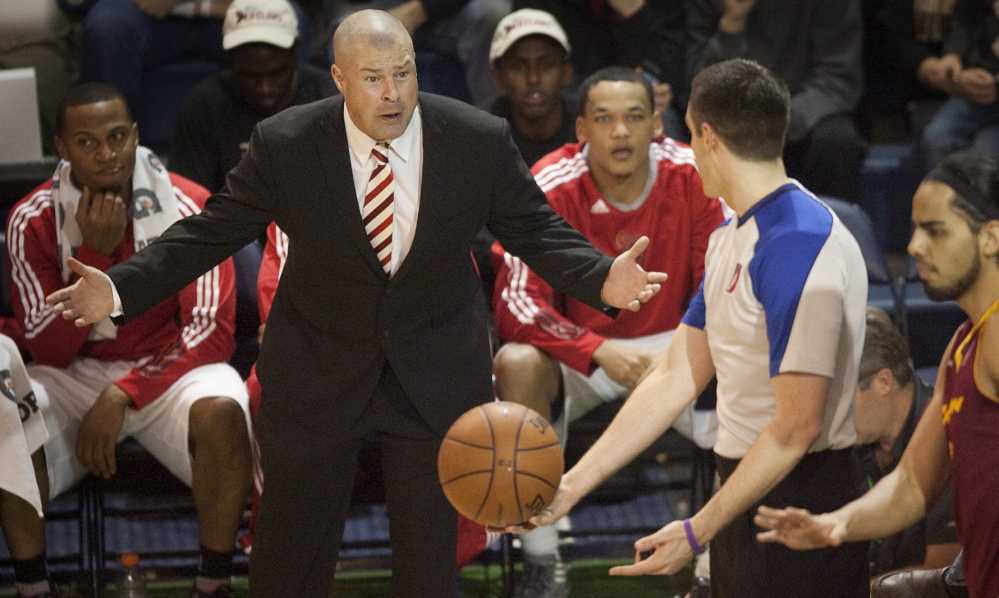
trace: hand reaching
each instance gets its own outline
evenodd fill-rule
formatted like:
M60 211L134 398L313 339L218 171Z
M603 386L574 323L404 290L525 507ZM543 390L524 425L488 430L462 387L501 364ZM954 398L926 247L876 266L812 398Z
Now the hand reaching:
M615 259L602 289L601 297L608 305L633 311L638 311L643 303L647 302L659 292L661 283L667 279L667 274L659 272L646 272L637 262L638 257L642 254L650 242L648 237L643 236L627 251Z
M761 542L777 542L797 550L814 549L841 545L846 535L845 523L836 519L830 514L813 515L807 510L796 508L776 509L760 506L754 520L755 525L770 531L758 533L757 540Z
M599 345L592 355L593 361L606 372L611 379L626 388L633 389L648 370L653 361L655 353L626 345L608 339Z
M723 5L723 14L719 22L719 26L721 30L727 33L733 34L741 32L745 27L746 22L755 5L758 0L724 0Z
M46 298L46 304L53 306L54 312L68 320L73 320L76 326L83 327L100 321L109 316L114 308L112 285L109 277L100 270L86 265L71 257L66 260L72 271L81 276L74 284L53 293Z
M645 575L669 575L678 571L690 562L694 555L686 536L682 520L677 520L670 523L653 534L640 539L635 542L636 555L634 564L610 568L609 574L630 576Z
M501 532L521 534L543 526L551 525L568 513L578 500L572 496L573 492L563 479L550 505L524 523L495 530Z

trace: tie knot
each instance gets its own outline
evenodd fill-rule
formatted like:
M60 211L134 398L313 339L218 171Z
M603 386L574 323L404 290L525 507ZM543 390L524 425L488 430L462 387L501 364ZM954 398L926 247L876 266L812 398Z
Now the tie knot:
M388 158L389 142L380 142L372 149L372 153L377 163L383 165L387 163Z

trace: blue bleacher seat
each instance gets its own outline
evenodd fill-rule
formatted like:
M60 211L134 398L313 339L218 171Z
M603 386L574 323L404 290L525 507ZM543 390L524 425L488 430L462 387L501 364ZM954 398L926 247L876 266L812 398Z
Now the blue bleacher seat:
M875 234L875 230L870 218L862 208L840 199L828 197L820 198L833 210L858 242L864 259L868 275L868 304L883 310L892 316L898 325L902 315L896 284Z

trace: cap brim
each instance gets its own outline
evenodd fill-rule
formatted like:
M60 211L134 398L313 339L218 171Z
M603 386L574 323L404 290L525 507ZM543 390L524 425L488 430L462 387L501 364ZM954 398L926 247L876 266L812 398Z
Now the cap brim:
M230 32L223 37L223 49L228 50L247 43L264 43L287 49L292 47L297 39L297 35L293 35L270 26L268 27L246 27Z

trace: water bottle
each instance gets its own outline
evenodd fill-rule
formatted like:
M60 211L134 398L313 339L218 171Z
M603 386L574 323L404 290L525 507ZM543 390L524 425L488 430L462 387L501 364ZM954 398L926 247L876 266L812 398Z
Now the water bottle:
M139 565L139 556L134 553L123 553L120 558L121 568L117 574L116 587L116 598L148 598L144 573Z

